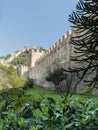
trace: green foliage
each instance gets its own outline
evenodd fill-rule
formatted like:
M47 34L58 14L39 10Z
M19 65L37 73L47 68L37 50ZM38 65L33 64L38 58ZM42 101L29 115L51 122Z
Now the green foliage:
M21 116L24 118L32 118L33 116L33 114L32 109L33 111L33 106L31 104L27 103L26 103L21 113Z
M24 85L23 84L23 89L32 88L33 88L34 84L34 80L32 79L27 78L27 79Z
M84 89L84 94L90 95L92 90L92 87L88 86Z
M6 60L11 57L11 54L9 54L5 56L0 56L0 59L5 59Z
M27 65L28 67L29 63L29 60L30 56L29 55L29 51L27 50L23 52L18 56L12 60L11 64L16 65Z
M8 82L8 78L6 77L6 73L7 67L3 65L0 63L0 90L1 90L5 87Z
M0 56L0 59L4 59L5 57L4 56Z
M55 87L56 90L62 98L67 98L69 93L70 88L69 91L67 88L67 92L65 93L67 93L66 96L65 96L64 92L62 84L61 86L62 82L62 81L67 80L67 73L66 75L65 71L62 70L64 69L59 68L55 69L52 73L51 71L46 78L46 80L53 83ZM66 87L66 86L67 85L63 86ZM67 86L68 88L68 85Z
M38 128L33 126L28 130L38 130Z
M24 78L20 76L19 76L15 68L12 66L7 67L1 64L0 65L0 89L3 90L1 89L6 89L12 87L22 87L25 81L25 78Z
M39 100L40 99L35 100L30 96L25 95L24 91L21 89L16 89L16 88L7 92L3 91L0 95L2 96L0 103L0 116L1 114L0 121L0 128L3 130L9 130L13 129L18 130L61 130L97 130L98 128L98 108L96 108L96 104L92 101L94 100L86 100L82 101L78 99L68 98L70 99L66 101L61 99L56 100L52 98L46 98ZM21 92L20 96L17 95Z
M45 51L47 50L42 47L40 47L39 49L40 51L44 51L47 52Z
M6 71L7 67L4 65L0 63L0 72L2 73Z
M54 85L59 85L60 82L66 79L67 76L63 70L58 68L59 69L57 69L50 73L49 74L46 78L47 81L50 81L54 83Z
M9 83L14 87L22 87L25 81L25 78L22 77L18 75L18 74L16 70L16 68L15 70L13 66L11 66L7 68L7 70L6 75L9 80Z
M11 54L9 54L5 56L4 59L6 60L11 57Z

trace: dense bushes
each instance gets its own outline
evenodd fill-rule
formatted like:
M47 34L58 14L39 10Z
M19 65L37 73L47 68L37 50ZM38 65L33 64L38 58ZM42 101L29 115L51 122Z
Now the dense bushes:
M34 84L34 80L29 78L27 78L27 79L24 85L23 84L23 89L32 88L33 88Z
M16 88L23 86L23 85L26 80L26 79L20 76L19 75L14 67L12 66L7 67L1 64L0 65L0 89L3 90L1 89L6 89L12 87L18 87Z
M7 68L6 75L9 80L9 83L14 87L21 87L24 83L26 81L25 78L22 77L17 73L16 68L15 70L13 66L11 66Z
M0 65L0 90L12 88L11 87L17 88L22 87L26 89L27 88L32 88L34 84L34 80L32 79L27 79L26 81L26 78L22 77L18 74L16 69L11 65L12 66L7 67L1 64Z
M55 69L52 73L51 71L48 76L47 75L46 80L51 82L54 83L55 86L60 84L60 82L61 82L67 78L67 74L60 68Z
M34 100L34 98L33 97L29 95L27 96L22 89L17 89L15 88L10 91L6 92L2 92L0 95L0 130L46 130L46 129L49 130L97 130L98 128L98 108L96 108L96 104L91 100L80 101L79 99L73 99L71 98L65 102L65 100L61 99L55 100L52 98L48 98Z

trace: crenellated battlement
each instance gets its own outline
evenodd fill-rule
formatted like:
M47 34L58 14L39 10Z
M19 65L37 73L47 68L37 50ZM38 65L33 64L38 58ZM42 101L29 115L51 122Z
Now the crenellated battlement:
M72 31L69 31L59 39L53 46L49 48L47 53L51 53L52 50L53 52L53 50L58 48L64 41L65 43L65 40L69 38L72 33Z
M64 35L53 45L47 50L45 54L40 57L36 62L35 65L36 65L43 61L44 59L45 58L50 55L55 51L64 43L65 43L66 40L69 39L72 33L72 31L69 31Z

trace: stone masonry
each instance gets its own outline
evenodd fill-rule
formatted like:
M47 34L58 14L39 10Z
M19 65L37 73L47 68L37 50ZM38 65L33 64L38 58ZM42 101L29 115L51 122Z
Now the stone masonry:
M51 71L58 66L60 67L67 68L71 65L70 58L73 53L73 47L69 42L70 37L72 33L71 31L68 31L67 34L66 34L60 39L51 47L45 52L47 53L41 53L41 54L37 60L35 57L36 61L34 59L35 56L32 54L35 53L31 51L31 64L29 72L29 77L34 79L36 83L37 84L44 87L49 87L49 88L53 87L53 84L50 83L45 80L45 79L48 74L48 72L51 68Z

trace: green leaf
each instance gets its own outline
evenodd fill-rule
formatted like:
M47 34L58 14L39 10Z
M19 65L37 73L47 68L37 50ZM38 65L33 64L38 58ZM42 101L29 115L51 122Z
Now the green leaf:
M67 125L66 124L66 128L72 128L72 126L76 123L73 122L71 123Z
M57 112L54 113L54 114L56 118L61 117L63 115L61 113Z
M45 114L44 113L41 117L43 121L45 121L49 119L47 115Z

